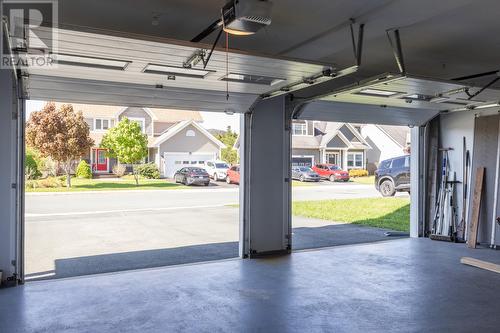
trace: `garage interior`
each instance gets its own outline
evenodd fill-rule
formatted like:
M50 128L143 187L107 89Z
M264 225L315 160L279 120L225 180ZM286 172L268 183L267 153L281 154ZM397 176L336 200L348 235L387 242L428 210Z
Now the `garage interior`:
M500 107L498 15L500 4L494 0L414 1L272 1L271 24L248 36L225 35L217 22L226 1L146 1L139 7L115 0L105 1L58 0L59 59L57 68L25 67L0 69L0 147L4 157L0 162L0 198L0 264L4 288L0 289L0 331L12 332L177 331L497 331L500 324L496 295L500 294L498 199L500 148ZM234 113L241 113L240 155L241 162L239 259L64 279L24 283L24 235L23 136L24 108L26 99L65 100L94 104L141 106ZM411 126L411 184L410 239L294 252L291 234L290 127L292 119L302 119ZM454 208L463 219L448 224L435 224L444 220L440 207L449 199L439 186L453 184L457 200ZM11 50L14 58L24 56L10 43L9 24L2 24L4 49ZM462 264L463 256L482 260L478 267ZM42 40L49 39L52 29L41 26L38 32ZM213 32L201 40L196 37L209 26ZM456 239L467 243L442 241Z

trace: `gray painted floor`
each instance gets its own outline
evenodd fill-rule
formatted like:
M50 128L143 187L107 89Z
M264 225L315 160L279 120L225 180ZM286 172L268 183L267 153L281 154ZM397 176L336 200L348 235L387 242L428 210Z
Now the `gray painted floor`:
M0 290L0 332L243 332L492 332L499 330L498 299L500 292L500 275L460 264L459 257L466 255L500 263L500 252L486 249L468 250L464 245L430 241L426 239L402 239L389 242L344 246L319 250L296 252L289 256L255 260L232 260L119 273L29 283L22 287Z

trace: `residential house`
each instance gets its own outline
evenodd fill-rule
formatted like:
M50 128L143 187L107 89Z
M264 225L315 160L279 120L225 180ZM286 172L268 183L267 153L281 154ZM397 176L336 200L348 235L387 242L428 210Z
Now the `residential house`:
M408 127L404 126L376 125L370 124L361 127L361 133L364 139L369 143L372 148L371 150L367 151L367 169L371 175L378 167L380 161L410 153L409 152L410 144L410 131Z
M354 169L365 169L367 152L371 147L369 143L364 139L360 132L360 126L355 124L335 122L312 121L304 120L295 120L292 124L292 165L298 165L311 166L318 163L328 163L335 164L345 170Z
M220 158L221 149L226 146L201 126L203 120L199 112L179 110L146 108L72 104L75 111L81 111L90 129L90 135L95 143L85 158L91 164L93 173L98 174L112 173L113 166L119 162L112 158L108 158L105 149L100 148L100 143L106 131L114 126L125 117L140 124L142 130L148 137L148 156L144 162L151 162L157 165L163 177L172 177L175 172L184 166L203 166L207 160Z

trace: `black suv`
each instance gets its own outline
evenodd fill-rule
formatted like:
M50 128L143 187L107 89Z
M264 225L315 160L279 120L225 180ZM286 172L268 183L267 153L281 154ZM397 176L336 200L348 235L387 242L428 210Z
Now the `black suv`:
M410 155L406 155L385 160L380 163L378 168L375 172L375 188L385 197L395 196L396 191L405 191L410 192Z

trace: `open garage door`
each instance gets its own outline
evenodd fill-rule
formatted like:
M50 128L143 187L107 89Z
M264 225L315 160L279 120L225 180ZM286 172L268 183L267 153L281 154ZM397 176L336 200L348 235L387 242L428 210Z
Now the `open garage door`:
M176 172L184 167L192 166L203 167L205 166L206 161L215 159L217 157L213 154L193 153L186 152L184 153L164 153L164 166L163 173L166 178L172 178Z

